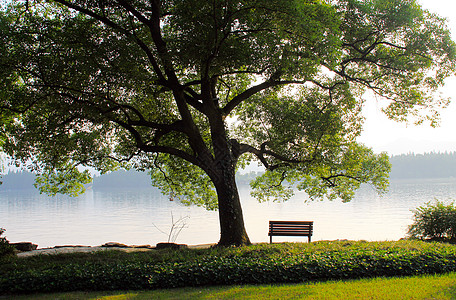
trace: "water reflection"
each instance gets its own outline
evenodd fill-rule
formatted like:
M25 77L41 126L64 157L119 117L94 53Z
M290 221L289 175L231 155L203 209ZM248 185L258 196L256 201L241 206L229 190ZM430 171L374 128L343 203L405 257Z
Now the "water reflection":
M65 196L47 197L35 191L0 191L0 226L7 229L6 236L11 242L32 241L42 247L70 244L97 245L111 241L116 241L129 244L154 244L158 242L167 241L168 237L157 229L168 233L171 226L171 212L175 220L188 215L187 226L178 237L177 242L191 244L218 242L219 235L218 212L210 212L198 207L186 207L175 201L171 202L158 191L153 189L143 190L131 190L89 191L83 195L75 198ZM339 239L394 240L404 237L407 227L411 223L412 209L436 198L446 201L456 198L456 180L393 181L389 192L381 198L368 186L363 187L358 191L354 200L348 204L338 201L306 202L306 194L300 193L286 203L259 203L250 197L248 186L240 187L240 191L247 230L252 242L268 242L267 230L268 220L312 220L316 223L313 241ZM277 237L275 241L293 240L297 242L300 238L283 238Z

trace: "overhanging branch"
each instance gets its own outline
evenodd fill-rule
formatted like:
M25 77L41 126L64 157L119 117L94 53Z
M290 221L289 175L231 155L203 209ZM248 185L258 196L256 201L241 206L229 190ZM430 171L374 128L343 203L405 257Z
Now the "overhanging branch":
M163 153L172 155L183 159L197 166L202 166L200 162L197 158L182 150L171 147L166 146L152 145L145 143L140 133L131 125L127 123L118 120L114 122L126 129L133 137L136 143L136 147L142 151L148 153Z
M334 187L338 185L331 180L333 179L343 177L348 178L354 180L358 182L359 182L363 181L361 179L350 175L344 174L334 174L336 175L332 175L325 177L326 176L319 177L327 183L329 187Z
M228 102L226 106L222 109L223 115L227 116L228 115L241 103L250 97L268 88L279 85L281 83L274 81L269 80L262 83L252 87L248 89L236 96L230 101Z
M93 11L73 3L65 0L53 0L67 7L75 10L85 15L89 16L118 31L124 34L128 37L135 41L138 46L144 51L152 65L153 68L160 81L163 85L167 85L166 83L167 81L160 68L150 48L140 39L132 32L124 28L107 17L100 15ZM122 1L126 5L126 1Z
M231 140L231 143L237 145L238 153L239 156L245 153L251 153L255 155L260 161L264 166L268 170L272 171L281 167L289 167L293 165L303 164L308 163L315 161L315 156L310 159L295 159L286 157L282 155L278 154L273 151L266 149L267 143L263 143L259 149L247 144L240 144L235 140ZM268 161L265 156L270 156L279 161L281 163L278 163L271 165Z
M96 110L110 121L115 122L122 122L131 126L139 126L160 130L164 136L163 132L169 133L173 131L183 133L185 132L184 128L181 121L176 121L170 124L164 124L146 120L140 111L131 105L119 103L115 101L110 97L82 91L70 88L59 86L45 86L54 90L61 97L68 98L75 102L91 107ZM104 99L114 106L101 106L97 103L92 101L79 98L71 93L79 93L84 96L100 98ZM118 119L111 114L117 110L121 110L127 121L125 122ZM127 111L131 111L136 117L134 120Z

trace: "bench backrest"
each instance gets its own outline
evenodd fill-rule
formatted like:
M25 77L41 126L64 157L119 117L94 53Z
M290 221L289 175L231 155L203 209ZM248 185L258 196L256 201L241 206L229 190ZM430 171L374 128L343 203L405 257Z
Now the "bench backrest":
M269 221L269 236L308 236L308 237L312 236L313 230L313 221Z

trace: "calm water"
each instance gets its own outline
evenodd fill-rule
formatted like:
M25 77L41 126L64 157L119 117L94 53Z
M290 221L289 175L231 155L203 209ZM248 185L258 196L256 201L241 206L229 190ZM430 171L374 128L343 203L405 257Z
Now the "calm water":
M106 191L90 190L82 196L74 198L64 196L48 197L41 195L35 191L0 191L0 226L7 230L5 234L10 242L30 241L37 244L41 248L59 245L97 245L113 241L128 244L151 244L167 241L168 236L160 231L169 232L171 225L171 213L175 220L187 216L186 225L175 242L188 244L215 243L219 238L218 214L198 207L187 207L171 201L153 189L131 190ZM298 194L286 203L259 203L250 197L248 187L240 187L247 232L252 242L268 242L267 234L268 220L311 220L315 222L313 240L353 239L376 240L396 240L404 237L408 226L412 221L413 214L410 210L430 200L437 199L448 201L456 198L456 178L447 180L405 181L392 181L388 195L380 197L368 186L361 188L352 202L346 203L325 201L305 203L305 194ZM274 241L306 241L306 238L284 238L276 237Z

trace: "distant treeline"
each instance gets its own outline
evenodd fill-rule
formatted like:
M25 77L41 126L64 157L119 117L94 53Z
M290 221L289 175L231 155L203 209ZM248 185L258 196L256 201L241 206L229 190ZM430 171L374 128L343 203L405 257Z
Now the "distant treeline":
M94 176L93 183L86 186L89 188L98 189L132 188L152 188L150 177L147 172L139 172L131 170L128 171L124 170L119 170L119 171L108 173L101 176ZM2 176L1 181L3 182L0 189L34 189L35 174L27 171L12 171L7 174Z
M7 174L2 176L1 181L2 181L2 185L0 186L0 190L19 189L30 189L34 188L35 179L35 175L33 173L26 171L12 171Z
M154 188L151 183L150 175L146 172L140 172L132 170L120 170L117 171L94 177L93 183L87 186L88 188L97 189L135 189ZM35 176L33 173L26 171L12 171L7 174L2 176L1 181L4 183L0 186L0 190L34 189ZM239 185L247 184L258 175L256 172L251 172L244 174L238 174L237 181Z
M113 172L109 173L99 176L95 176L93 181L92 188L95 189L104 189L127 188L152 188L151 182L151 178L148 172L140 172L133 170L120 170Z
M151 178L148 172L139 172L132 170L127 171L121 170L119 171L113 172L96 177L94 179L92 188L95 189L118 188L149 188L153 187L151 182ZM253 179L259 175L255 172L252 172L244 174L237 174L237 181L239 185L248 184Z
M413 153L393 156L389 159L392 165L392 169L390 175L391 179L436 178L445 178L456 177L456 152L446 152L442 153L430 152L432 153L418 154Z
M394 156L390 157L392 168L390 175L390 179L410 179L445 178L456 177L456 152L451 152L437 153L416 154L413 153ZM146 172L139 172L131 170L127 171L122 170L95 177L93 183L87 187L95 189L137 188L152 188L150 175ZM1 180L3 183L0 190L17 189L30 189L34 188L35 175L26 171L14 171L2 176ZM251 172L243 174L237 174L237 181L239 185L245 185L261 173Z

